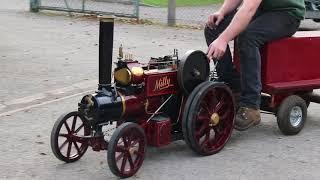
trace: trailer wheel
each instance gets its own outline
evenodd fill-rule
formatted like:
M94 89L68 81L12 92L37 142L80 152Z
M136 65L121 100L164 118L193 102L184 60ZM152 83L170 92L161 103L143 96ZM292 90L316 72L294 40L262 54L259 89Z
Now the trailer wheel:
M233 96L231 91L224 83L210 82L205 82L197 87L198 92L192 97L188 97L193 99L187 102L190 104L186 104L182 120L183 123L186 128L184 136L188 136L188 143L187 143L192 150L200 155L205 155L203 156L211 155L217 153L222 149L229 139L232 134L235 116L235 105Z
M130 177L134 175L139 169L141 167L144 160L146 149L146 137L144 132L142 128L138 125L134 123L128 122L122 124L116 129L111 138L108 147L107 158L109 167L112 173L119 177L124 178Z
M297 134L301 131L304 126L306 120L307 114L307 106L305 101L300 97L296 95L292 95L283 100L278 110L277 116L277 120L278 126L281 131L284 135L293 135Z

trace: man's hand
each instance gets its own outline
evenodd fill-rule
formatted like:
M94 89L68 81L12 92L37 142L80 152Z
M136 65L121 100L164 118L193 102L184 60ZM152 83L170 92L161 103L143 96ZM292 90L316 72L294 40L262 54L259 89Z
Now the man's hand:
M209 45L207 55L210 60L215 59L219 60L224 54L225 54L228 43L229 42L220 38L218 38Z
M212 14L208 17L208 20L206 24L206 26L207 26L212 29L220 24L220 23L224 18L224 14L221 13L221 12L217 12Z

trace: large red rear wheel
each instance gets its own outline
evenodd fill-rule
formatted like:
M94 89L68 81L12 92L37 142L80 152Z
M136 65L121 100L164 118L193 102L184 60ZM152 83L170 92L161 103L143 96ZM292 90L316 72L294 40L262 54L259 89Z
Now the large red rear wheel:
M185 110L183 116L183 126L185 126L186 132L188 139L189 145L193 151L201 155L211 155L216 153L220 151L224 146L226 144L232 133L235 117L235 105L233 96L231 91L224 83L210 82L204 82L198 90L194 97L188 97L193 99L185 106Z
M139 169L141 167L144 160L146 149L146 137L144 132L141 127L134 123L127 122L127 123L122 124L116 129L111 138L108 147L108 162L110 170L117 176L124 178L130 177L134 175Z
M191 93L188 97L186 102L185 105L184 111L183 114L184 115L183 118L187 117L185 116L190 112L188 112L190 108L191 103L196 95L197 95L201 88L202 89L205 85L206 87L207 83L202 83L198 85ZM191 146L191 141L190 143L188 131L187 122L186 120L182 120L182 129L184 140L188 146Z
M79 112L75 111L76 112L71 112L60 116L55 123L51 133L51 148L54 154L59 160L64 161L68 163L76 161L80 159L85 153L88 147L88 142L82 142L78 141L78 137L90 135L90 127L87 121Z

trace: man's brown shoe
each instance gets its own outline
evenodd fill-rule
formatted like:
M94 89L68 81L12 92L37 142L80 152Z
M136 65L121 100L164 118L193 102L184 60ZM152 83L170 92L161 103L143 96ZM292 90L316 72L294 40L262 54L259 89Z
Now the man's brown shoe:
M234 128L240 131L242 131L246 130L252 126L254 126L260 123L261 119L260 112L258 109L249 108L245 107L240 107L236 115L235 126Z

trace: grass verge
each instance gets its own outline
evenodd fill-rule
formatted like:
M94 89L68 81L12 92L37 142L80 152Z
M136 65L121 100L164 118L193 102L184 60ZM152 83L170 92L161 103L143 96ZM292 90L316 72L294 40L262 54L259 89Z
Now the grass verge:
M221 3L224 1L222 0L176 0L177 7L186 6L200 6L214 4ZM142 0L142 3L148 5L153 6L166 7L168 4L168 0Z

